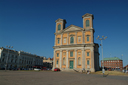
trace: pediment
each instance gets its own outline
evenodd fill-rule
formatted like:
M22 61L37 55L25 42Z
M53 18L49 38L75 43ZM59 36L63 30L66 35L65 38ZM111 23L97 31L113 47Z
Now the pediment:
M71 25L69 26L62 31L62 32L66 32L75 31L83 30L83 28L73 25Z

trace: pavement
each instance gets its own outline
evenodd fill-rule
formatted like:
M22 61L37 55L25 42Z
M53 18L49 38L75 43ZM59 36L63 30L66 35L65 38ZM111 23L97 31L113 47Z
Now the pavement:
M4 70L0 71L0 85L128 85L128 76L112 76L108 75L105 77L102 76L104 75L92 74L86 74L67 72L60 72L44 71L6 71L6 73Z

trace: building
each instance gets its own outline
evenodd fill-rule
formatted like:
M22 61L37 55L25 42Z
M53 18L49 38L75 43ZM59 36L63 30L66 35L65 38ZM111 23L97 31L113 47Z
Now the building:
M123 60L122 60L117 57L113 57L109 58L104 58L103 60L103 64L101 60L101 68L104 63L104 67L107 69L116 70L121 70L122 72L123 68Z
M54 54L53 65L53 69L55 68L59 68L63 71L74 71L72 70L80 71L85 70L85 71L89 70L89 71L93 72L97 70L99 70L99 45L95 43L94 42L94 31L95 33L93 26L93 20L94 18L92 14L88 14L88 13L82 16L83 20L83 27L79 27L74 25L71 25L66 28L65 29L66 20L58 18L55 22L56 22L55 35L55 44L53 48L54 48Z
M53 66L53 58L51 59L52 58L48 58L44 57L43 60L43 66L48 68L52 68Z
M123 68L126 70L128 70L128 65L127 65Z
M0 47L0 69L5 68L6 62L7 64L7 69L20 68L32 68L34 66L43 66L43 57L42 57L32 54L22 51L18 51L7 49L2 47L1 49Z

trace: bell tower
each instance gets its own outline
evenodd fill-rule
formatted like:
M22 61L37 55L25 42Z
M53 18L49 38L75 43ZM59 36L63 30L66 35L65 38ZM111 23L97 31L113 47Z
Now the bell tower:
M86 13L86 14L82 16L83 20L83 28L86 29L93 29L93 20L94 18L92 14Z
M60 19L58 19L54 22L56 22L56 33L59 32L60 32L64 29L65 29L66 20L62 19L58 18Z

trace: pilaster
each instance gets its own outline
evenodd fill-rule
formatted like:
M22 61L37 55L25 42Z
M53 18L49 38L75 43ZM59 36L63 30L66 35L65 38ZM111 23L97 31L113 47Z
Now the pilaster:
M82 69L85 68L85 60L84 53L85 55L84 51L84 47L82 50Z
M67 46L69 43L69 33L67 33Z
M83 44L85 44L85 31L81 31L83 32Z
M60 50L60 60L59 58L60 62L59 60L60 64L60 70L62 65L62 63L61 65L62 61L62 50Z
M54 55L53 59L54 57L53 62L53 66L52 70L54 70L55 66L55 58L56 60L55 55L55 48L54 50L54 54L53 57Z
M75 70L77 67L77 49L75 49Z
M64 34L61 34L61 46L62 44L62 35Z
M77 32L75 32L75 44L77 44Z
M65 51L67 51L66 54L66 67L68 70L68 50Z
M91 52L91 68L95 69L94 68L94 47L92 47Z
M93 38L93 30L91 30L91 43L94 43Z

